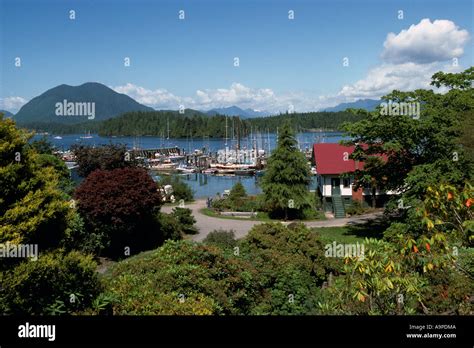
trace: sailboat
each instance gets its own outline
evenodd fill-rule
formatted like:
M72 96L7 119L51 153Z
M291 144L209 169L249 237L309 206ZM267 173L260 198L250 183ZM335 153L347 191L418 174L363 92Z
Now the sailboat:
M88 134L85 135L80 137L82 139L92 139L93 137L92 135L91 137L90 131L89 129Z

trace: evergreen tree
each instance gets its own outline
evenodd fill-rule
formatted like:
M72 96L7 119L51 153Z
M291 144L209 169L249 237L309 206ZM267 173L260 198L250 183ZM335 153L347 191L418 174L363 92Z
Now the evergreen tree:
M261 184L264 195L264 205L273 217L295 218L301 216L304 209L311 207L311 204L308 198L308 187L310 180L310 173L308 164L304 155L298 148L294 133L287 121L280 130L278 140L278 144L268 161L267 169Z
M247 196L247 194L245 188L241 182L239 181L233 186L230 192L229 197L230 200L236 200Z
M16 127L15 123L10 119L5 119L0 115L0 243L10 242L16 244L38 244L41 251L58 245L63 235L67 225L69 205L60 189L60 175L56 169L56 163L50 163L27 144L32 135Z

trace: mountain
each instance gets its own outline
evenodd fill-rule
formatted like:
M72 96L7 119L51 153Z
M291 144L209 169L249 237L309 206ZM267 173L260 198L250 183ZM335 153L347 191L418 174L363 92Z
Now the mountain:
M6 110L0 110L0 113L4 114L5 117L13 117L14 115L14 114Z
M218 108L212 109L206 112L206 114L213 116L219 114L219 115L234 116L239 116L243 118L248 118L268 116L271 114L269 112L261 111L257 111L249 108L245 109L242 109L236 106L230 106L232 107Z
M89 82L78 86L71 86L63 84L53 88L34 98L22 107L15 116L15 120L19 123L40 122L52 122L66 124L82 122L89 120L99 121L117 116L126 112L135 111L153 111L155 110L137 102L129 96L118 93L106 86L99 83Z
M364 109L368 111L373 111L381 102L381 100L367 99L360 99L356 101L348 103L342 103L333 107L330 107L323 110L322 111L334 112L343 111L347 109L348 108L360 109Z

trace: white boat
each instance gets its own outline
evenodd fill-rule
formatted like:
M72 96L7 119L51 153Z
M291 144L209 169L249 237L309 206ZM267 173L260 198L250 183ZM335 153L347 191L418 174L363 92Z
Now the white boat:
M177 170L181 173L186 174L191 173L195 173L196 169L195 168L187 167L182 165L178 167L177 166Z
M92 136L91 135L89 130L88 134L85 135L80 137L82 139L91 139L94 137Z
M202 173L205 174L213 174L217 173L217 169L213 168L210 168L202 170Z
M152 160L148 160L149 167L151 170L160 171L174 171L178 168L178 163L174 163L170 161L172 160L167 159L163 160L159 159L150 159Z
M60 140L64 139L60 136L55 136L54 139Z

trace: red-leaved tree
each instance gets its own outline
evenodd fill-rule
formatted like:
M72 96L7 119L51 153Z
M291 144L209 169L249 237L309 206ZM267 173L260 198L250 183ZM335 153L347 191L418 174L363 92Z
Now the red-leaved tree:
M96 170L87 177L76 190L75 197L79 213L84 217L87 232L99 236L102 252L110 256L127 256L127 251L133 254L139 251L155 247L161 243L163 239L157 221L157 214L159 210L161 199L156 184L144 169L138 168L121 168L108 171L102 170Z

